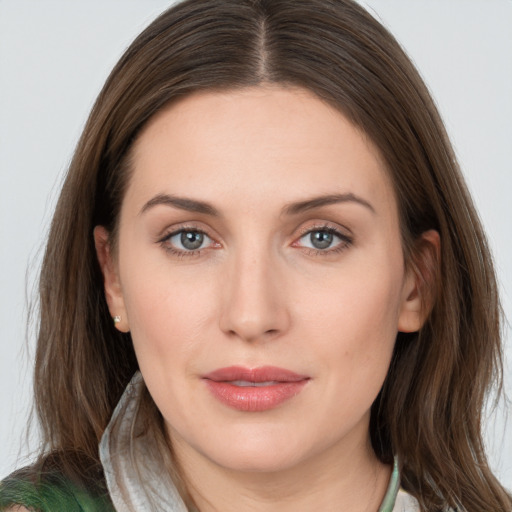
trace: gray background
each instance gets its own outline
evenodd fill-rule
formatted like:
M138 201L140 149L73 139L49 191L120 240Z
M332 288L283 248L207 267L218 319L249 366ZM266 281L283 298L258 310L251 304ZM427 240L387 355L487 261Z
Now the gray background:
M158 14L173 2L162 0L32 0L0 0L0 478L21 464L37 445L37 432L25 438L30 401L34 332L27 324L27 303L33 296L45 235L62 178L89 110L108 73L130 41ZM512 0L361 0L396 36L414 60L432 91L441 111L488 234L498 270L505 313L509 323L512 319L512 39ZM492 466L507 487L512 489L512 428L507 425L502 403L486 422L486 437ZM505 388L512 397L512 338L509 326L506 330L507 355Z

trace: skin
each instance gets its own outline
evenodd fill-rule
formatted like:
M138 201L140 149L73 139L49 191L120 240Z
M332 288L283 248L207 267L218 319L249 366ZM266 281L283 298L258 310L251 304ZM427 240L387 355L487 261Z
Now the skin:
M344 116L304 89L263 86L236 91L196 93L163 110L150 121L135 144L132 175L121 209L117 253L111 253L107 231L100 226L95 229L96 250L105 278L105 291L111 314L122 316L117 329L130 331L143 378L162 415L189 489L201 511L256 510L260 511L377 510L388 485L391 469L377 461L369 440L370 408L387 374L397 332L417 331L425 320L418 279L404 264L396 200L390 179L375 147ZM234 365L253 367L274 365L311 377L300 393L272 410L260 412L240 412L219 402L208 389L202 377L214 369ZM163 193L207 202L219 212L217 216L149 202ZM290 214L282 213L285 205L331 194L352 194L347 200ZM185 227L206 232L200 252L191 254L180 242L180 236L164 237ZM338 231L327 248L315 248L310 235L326 236L326 226ZM426 247L439 245L435 233L425 233Z

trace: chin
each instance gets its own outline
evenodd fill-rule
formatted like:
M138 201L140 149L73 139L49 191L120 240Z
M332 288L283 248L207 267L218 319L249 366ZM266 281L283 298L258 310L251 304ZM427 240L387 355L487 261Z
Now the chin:
M215 463L229 470L244 473L272 473L290 470L300 464L301 459L297 453L291 453L287 450L276 452L276 449L260 450L259 451L245 450L241 452L233 450L223 456L216 457Z
M266 431L266 429L251 430L236 434L230 433L224 436L222 440L198 447L201 452L214 463L220 466L233 471L244 472L269 473L288 470L299 464L303 460L308 458L309 452L315 452L314 447L308 447L307 440L292 436L289 429L285 432Z

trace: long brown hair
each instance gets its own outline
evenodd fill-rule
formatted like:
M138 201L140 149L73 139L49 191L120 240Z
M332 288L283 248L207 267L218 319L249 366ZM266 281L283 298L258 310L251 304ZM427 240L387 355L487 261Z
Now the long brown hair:
M472 512L512 510L512 500L490 471L483 448L481 426L483 403L491 385L501 382L500 309L495 276L486 240L437 110L419 74L392 35L353 0L185 0L162 14L133 42L110 75L93 108L73 158L54 215L40 279L40 322L35 373L36 407L43 431L44 453L59 453L66 471L80 455L98 464L98 443L120 395L138 367L129 335L119 333L113 326L104 297L102 276L97 262L92 233L95 225L105 225L115 241L120 206L128 183L130 148L145 123L166 104L198 90L231 89L267 83L305 87L332 105L366 133L377 146L393 180L399 207L404 253L409 264L414 264L415 244L422 232L434 228L441 236L441 252L433 308L425 325L418 334L398 334L394 355L385 384L372 409L370 430L374 451L384 463L400 457L403 487L418 498L423 510L438 510L447 505ZM147 394L146 414L149 427L159 431L158 413Z

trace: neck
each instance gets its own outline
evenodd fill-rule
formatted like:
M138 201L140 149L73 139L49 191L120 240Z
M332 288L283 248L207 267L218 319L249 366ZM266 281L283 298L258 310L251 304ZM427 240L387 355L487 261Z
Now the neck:
M359 443L351 446L349 450L341 450L336 446L328 447L325 451L290 467L273 471L237 471L220 466L196 452L189 451L177 440L173 440L175 454L191 495L199 512L239 512L239 510L265 512L304 512L314 510L349 510L355 512L377 512L387 490L391 473L391 467L383 464L376 458L368 438Z

